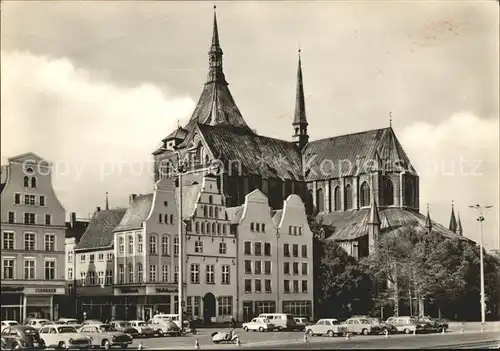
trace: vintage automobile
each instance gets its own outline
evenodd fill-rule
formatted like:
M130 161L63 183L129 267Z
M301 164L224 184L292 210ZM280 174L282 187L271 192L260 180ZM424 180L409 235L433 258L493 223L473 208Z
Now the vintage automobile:
M174 322L166 319L160 318L154 318L148 322L148 326L152 328L156 335L160 336L178 336L182 335L182 332L178 325Z
M252 331L258 331L262 332L267 331L272 331L275 329L275 325L271 323L270 319L259 317L255 318L254 318L249 322L247 322L242 324L242 328L245 332Z
M366 318L372 323L372 334L396 334L398 333L398 329L394 326L383 321L378 318L370 317Z
M32 318L34 319L30 319L26 324L28 326L30 326L38 330L39 329L45 324L50 323L50 320L46 319L38 319Z
M232 329L228 332L214 332L211 334L212 342L216 344L223 343L236 343L239 338L239 336L235 333L233 329Z
M125 321L117 320L113 320L115 321L110 321L108 324L112 326L115 331L118 331L123 333L128 334L135 338L139 335L139 333L137 329L132 327Z
M77 319L73 318L59 318L57 322L63 324L69 325L75 328L76 329L80 328L82 326L81 323L79 323Z
M295 325L296 323L296 329L294 330L304 331L306 326L311 325L310 321L306 318L302 317L294 317Z
M346 320L343 324L347 333L352 334L356 334L367 335L372 334L372 329L374 325L372 323L369 319L360 317L356 317L354 318L350 318Z
M1 321L1 330L9 326L14 326L19 325L21 324L14 320L3 320L5 321Z
M39 329L39 334L47 348L70 349L86 349L92 347L92 339L78 333L74 327L62 324L46 324Z
M13 326L8 326L1 331L1 343L2 349L6 350L23 349L41 349L45 348L44 342L41 338L37 330L29 326L15 325Z
M340 323L337 319L320 319L317 323L313 325L309 325L305 327L305 333L311 336L318 335L326 335L330 337L341 335L345 333L345 326Z
M431 331L430 325L425 322L417 322L416 318L406 316L398 317L389 317L385 323L392 325L397 328L398 332L407 334L414 333L425 333Z
M88 325L102 324L102 321L98 320L90 319L88 320L84 320L81 324L81 326Z
M447 321L437 318L433 318L426 316L428 317L422 317L417 319L417 322L424 323L426 323L431 332L442 332L444 329L445 333L448 330L449 326L447 322Z
M132 336L114 330L113 327L108 324L98 323L100 324L88 324L81 327L78 332L84 335L92 338L92 345L95 346L102 347L105 349L109 349L112 347L118 347L124 349L128 347L128 345L132 344Z
M147 325L144 321L140 320L134 320L128 322L127 325L137 331L138 336L147 337L151 337L155 334L152 328Z

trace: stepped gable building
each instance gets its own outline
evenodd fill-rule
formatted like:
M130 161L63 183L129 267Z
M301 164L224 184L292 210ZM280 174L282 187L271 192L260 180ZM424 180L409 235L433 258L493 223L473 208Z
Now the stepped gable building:
M270 206L274 209L281 209L284 199L293 194L299 195L306 204L307 213L316 215L326 223L332 223L336 229L332 239L352 241L349 245L366 246L368 242L366 226L372 203L376 203L383 226L394 228L404 225L421 226L424 216L419 213L419 177L399 141L392 127L388 127L318 140L310 140L308 125L300 51L298 63L295 110L291 119L291 140L280 140L257 134L246 123L231 94L223 69L223 52L220 44L217 20L214 12L212 41L209 52L209 71L198 103L187 125L179 127L163 140L161 146L154 153L156 179L173 176L180 160L185 167L183 186L196 182L214 166L223 171L218 180L229 208L244 204L246 195L256 189L260 190L268 197ZM457 235L452 231L439 227L439 233ZM369 248L365 247L360 250L365 253Z

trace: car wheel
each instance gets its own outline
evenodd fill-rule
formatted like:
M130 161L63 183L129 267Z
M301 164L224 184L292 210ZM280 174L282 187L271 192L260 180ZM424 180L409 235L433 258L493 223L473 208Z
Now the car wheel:
M278 331L282 331L283 328L281 327L277 327L276 330Z
M157 333L159 337L163 337L164 335L163 331L160 329L159 330L158 328Z
M58 345L58 349L63 350L67 349L66 348L66 346L65 342L60 342Z
M103 346L105 350L109 350L111 347L111 345L109 341L108 340L104 340L103 342Z
M331 330L330 329L327 333L328 338L329 337L333 337L335 335L333 331Z
M16 343L16 344L13 345L13 349L16 350L22 349L21 348L21 346L20 345Z
M405 330L404 328L404 333L406 334L410 334L411 333L410 329L406 328Z
M369 334L369 330L365 328L362 330L362 334L364 335L368 335Z
M128 348L128 344L123 344L122 343L121 348L124 349Z
M263 332L264 330L264 328L263 327L259 327L258 331L259 329L259 332Z
M307 334L311 336L313 336L314 335L312 329L308 329L310 330L307 330Z
M387 334L388 336L389 332L387 328L383 328L382 330L382 334L385 335Z
M245 332L249 332L247 331L249 330L247 326L244 326L243 329Z

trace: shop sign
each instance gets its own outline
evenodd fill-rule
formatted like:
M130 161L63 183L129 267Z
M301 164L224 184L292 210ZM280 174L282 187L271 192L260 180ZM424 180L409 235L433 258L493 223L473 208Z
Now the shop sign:
M1 292L16 293L20 293L24 291L24 287L6 286L1 286Z
M25 290L25 294L30 295L64 295L65 293L65 288L53 288L41 287L39 288L26 288Z
M144 289L142 288L138 288L125 287L121 288L116 288L115 291L115 295L144 295Z
M148 295L161 294L177 294L178 292L178 288L162 287L155 287L157 288L152 287L148 287L147 289L147 293Z

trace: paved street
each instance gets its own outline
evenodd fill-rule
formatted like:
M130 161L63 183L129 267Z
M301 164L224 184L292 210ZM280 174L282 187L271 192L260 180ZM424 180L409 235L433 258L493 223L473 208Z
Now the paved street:
M500 334L498 330L498 324L485 325L485 331L481 333L480 329L463 324L464 334L459 330L451 330L445 334L411 335L390 335L388 339L383 336L353 336L349 341L342 337L329 338L325 337L309 337L305 345L303 339L303 332L272 332L268 333L250 332L245 332L239 329L236 331L240 337L241 344L240 348L248 348L263 349L270 348L274 349L291 348L298 349L306 347L312 349L365 348L430 348L438 347L447 348L487 348L498 345L500 341ZM143 339L135 339L132 347L137 347L141 342L145 350L160 349L193 349L197 338L201 349L236 349L235 345L227 344L216 345L212 343L210 335L216 329L200 329L197 336L170 337Z

